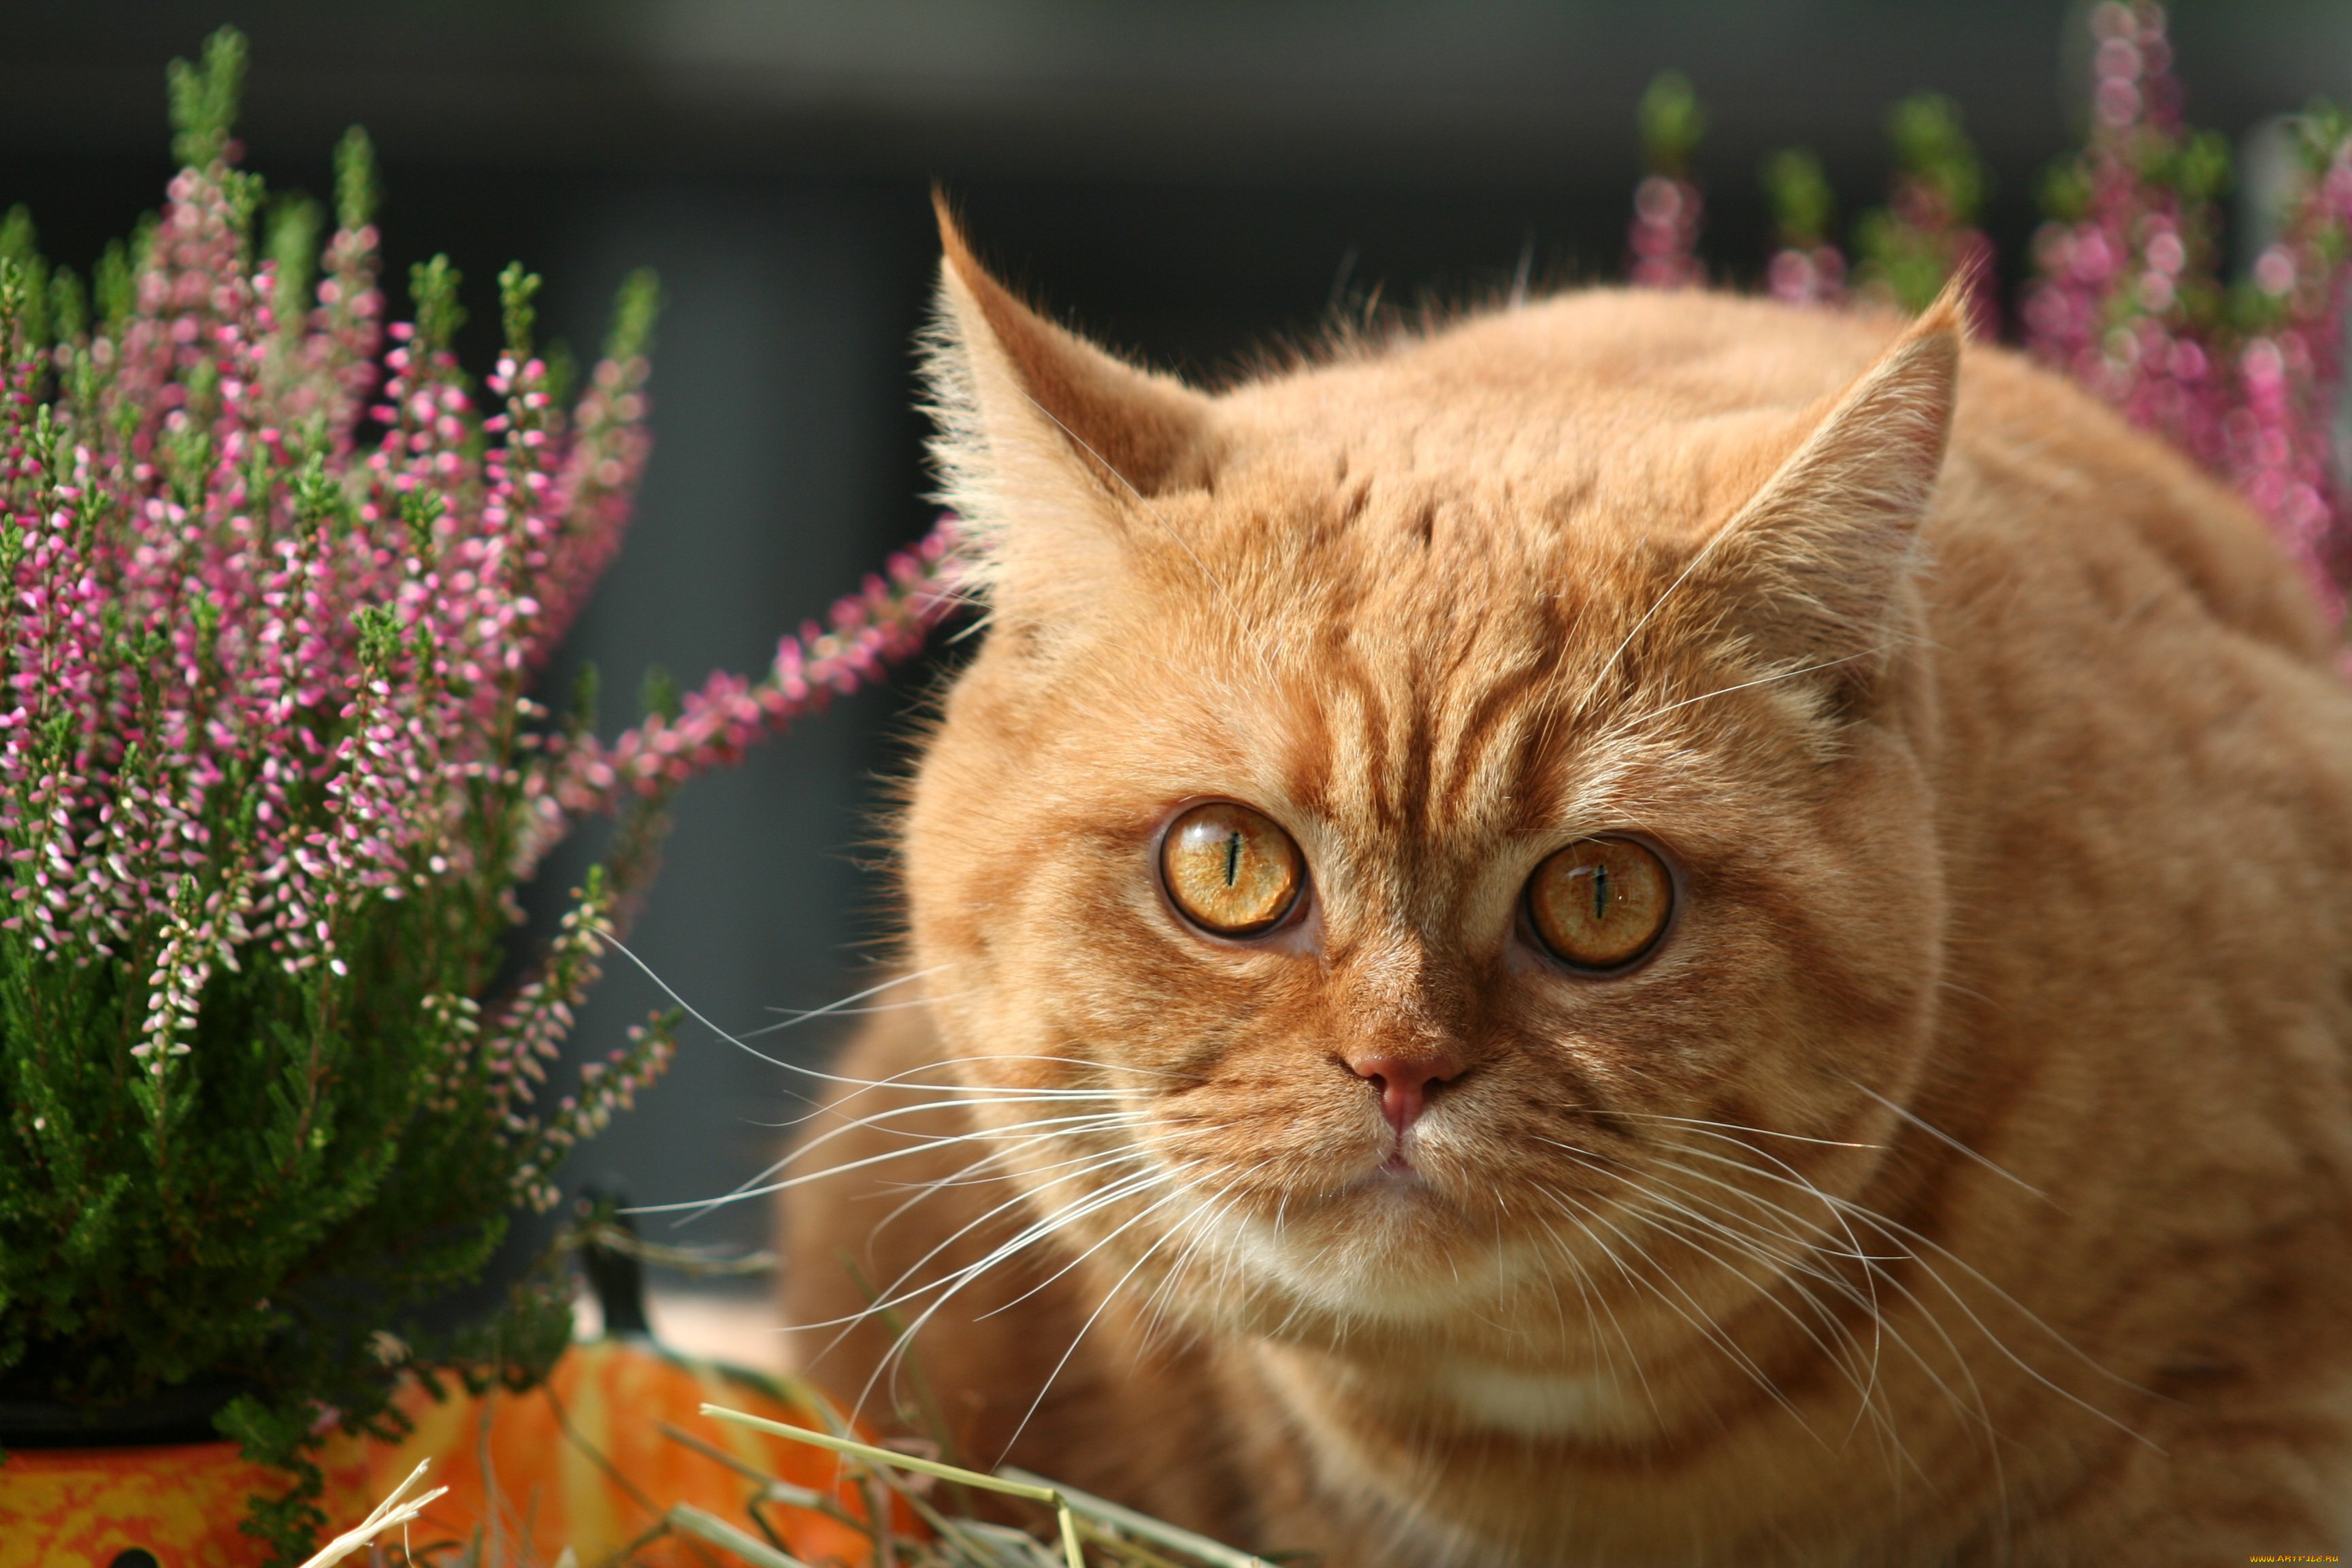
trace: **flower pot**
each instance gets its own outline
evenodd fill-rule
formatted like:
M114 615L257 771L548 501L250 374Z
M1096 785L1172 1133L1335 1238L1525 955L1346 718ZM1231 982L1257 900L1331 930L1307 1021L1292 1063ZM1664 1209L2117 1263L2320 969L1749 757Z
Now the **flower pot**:
M8 1455L0 1471L0 1568L255 1568L268 1558L265 1543L239 1530L252 1495L282 1492L289 1483L284 1474L241 1458L237 1445L215 1436L210 1417L236 1390L209 1385L176 1390L135 1405L95 1409L36 1401L0 1401L0 1446ZM338 1518L363 1498L371 1479L362 1446L338 1437L320 1458L328 1477L326 1505Z

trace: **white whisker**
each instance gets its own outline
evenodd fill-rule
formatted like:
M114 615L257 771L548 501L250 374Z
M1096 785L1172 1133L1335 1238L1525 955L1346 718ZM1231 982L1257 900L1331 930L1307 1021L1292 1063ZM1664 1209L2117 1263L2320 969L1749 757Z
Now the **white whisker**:
M908 1135L912 1140L906 1146L781 1180L766 1182L718 1197L659 1205L636 1205L624 1212L635 1215L673 1213L688 1210L706 1211L727 1204L765 1197L845 1173L869 1168L961 1142L1009 1139L1024 1129L1034 1127L1108 1127L1118 1125L1125 1119L1110 1112L1081 1117L1045 1119L1001 1129L987 1129L948 1136ZM817 1141L812 1141L771 1171L814 1151ZM855 1130L854 1126L833 1130L833 1134L845 1134Z
M2056 1209L2063 1214L2067 1212L2044 1192L2002 1167L1984 1154L1941 1130L1902 1105L1849 1076L1846 1081L1904 1121Z
M1884 647L1874 647L1858 652L1719 688L1696 697L1681 700L1643 712L1631 719L1621 721L1621 729L1629 731L1645 725L1669 712L1727 694L1790 679L1874 656L1885 651Z
M843 1013L866 999L943 972L949 966L936 965L930 968L898 975L829 1004L804 1011L776 1008L771 1010L790 1015L782 1022L751 1033L760 1034ZM926 1005L940 999L926 997L908 1005Z

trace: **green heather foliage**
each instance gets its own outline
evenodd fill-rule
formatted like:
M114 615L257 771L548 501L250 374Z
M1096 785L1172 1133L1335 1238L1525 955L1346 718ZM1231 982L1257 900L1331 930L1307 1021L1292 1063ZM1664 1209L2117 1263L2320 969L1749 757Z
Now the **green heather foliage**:
M1774 216L1777 244L1784 247L1813 248L1829 241L1836 212L1836 197L1817 156L1807 149L1792 148L1779 150L1766 161L1761 179Z

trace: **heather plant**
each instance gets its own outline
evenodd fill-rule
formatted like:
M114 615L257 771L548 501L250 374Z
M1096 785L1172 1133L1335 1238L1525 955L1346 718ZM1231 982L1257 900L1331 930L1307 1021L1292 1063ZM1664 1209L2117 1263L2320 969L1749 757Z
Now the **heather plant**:
M1798 305L1834 304L1843 300L1848 269L1843 253L1832 237L1836 198L1817 156L1803 148L1789 148L1774 153L1763 166L1763 184L1774 216L1776 246L1767 268L1767 290L1780 302Z
M1886 206L1863 214L1855 225L1854 292L1861 300L1924 310L1951 275L1969 278L1971 328L1979 337L1997 337L2000 318L1994 289L1991 243L1976 225L1990 184L1989 174L1964 128L1958 108L1941 94L1923 93L1901 100L1889 116L1889 132L1897 161Z
M1707 274L1696 251L1704 216L1703 194L1692 175L1691 161L1706 132L1706 119L1688 78L1669 70L1654 79L1639 103L1638 121L1647 173L1635 190L1633 218L1628 238L1630 279L1645 287L1672 288L1704 286Z
M82 280L41 260L21 212L0 236L0 847L6 854L0 977L0 1394L94 1405L196 1384L233 1394L217 1425L290 1478L247 1524L294 1562L321 1522L310 1450L328 1429L386 1431L391 1370L454 1360L525 1383L565 1342L569 1303L544 1274L501 1322L453 1342L421 1337L409 1314L480 1270L518 1205L553 1204L555 1167L660 1072L674 1047L669 1017L655 1016L561 1093L549 1073L613 931L644 886L676 787L914 649L949 603L945 529L793 637L760 680L722 675L605 742L588 698L556 718L532 691L619 538L646 454L646 353L656 298L649 276L625 286L607 347L575 401L533 343L536 278L512 266L499 278L504 349L478 389L456 362L460 278L442 257L413 269L408 319L384 322L369 142L355 130L340 149L332 222L241 169L232 130L245 56L227 30L170 78L179 172L162 211ZM574 823L617 816L609 853L576 890L552 942L527 962L512 951L520 889Z
M2054 173L2045 197L2052 216L2035 238L2038 278L2024 300L2029 342L2036 353L2228 478L2270 519L2336 615L2342 615L2347 519L2332 447L2333 407L2340 386L2346 297L2352 274L2352 123L2321 103L2288 122L2296 167L2277 234L2235 286L2222 283L2220 198L2231 178L2229 146L2217 136L2186 130L2161 7L2111 0L2094 11L2095 86L2091 141L2081 155Z

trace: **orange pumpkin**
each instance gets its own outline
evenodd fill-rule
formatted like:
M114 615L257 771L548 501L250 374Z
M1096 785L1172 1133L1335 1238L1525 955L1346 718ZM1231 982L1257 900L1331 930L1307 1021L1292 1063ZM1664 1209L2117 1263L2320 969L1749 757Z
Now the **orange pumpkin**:
M832 1496L851 1518L866 1518L864 1491L843 1479L837 1460L824 1450L701 1415L698 1405L710 1402L794 1425L823 1428L817 1415L771 1379L663 1351L634 1334L574 1345L562 1356L547 1384L528 1393L452 1394L444 1404L412 1383L399 1394L400 1406L416 1426L405 1443L375 1450L370 1466L377 1496L387 1492L422 1459L433 1459L427 1484L450 1488L409 1530L420 1553L429 1541L470 1541L478 1529L506 1544L509 1560L551 1564L567 1545L584 1564L606 1559L642 1538L671 1504L689 1503L757 1534L745 1508L761 1485L717 1458L664 1435L667 1423L759 1473ZM861 1568L871 1560L865 1536L819 1511L770 1504L762 1510L792 1554L812 1563ZM656 1542L635 1554L649 1568L698 1568L715 1557L731 1564L740 1560L704 1542L690 1550L674 1537ZM915 1528L902 1510L897 1528Z

